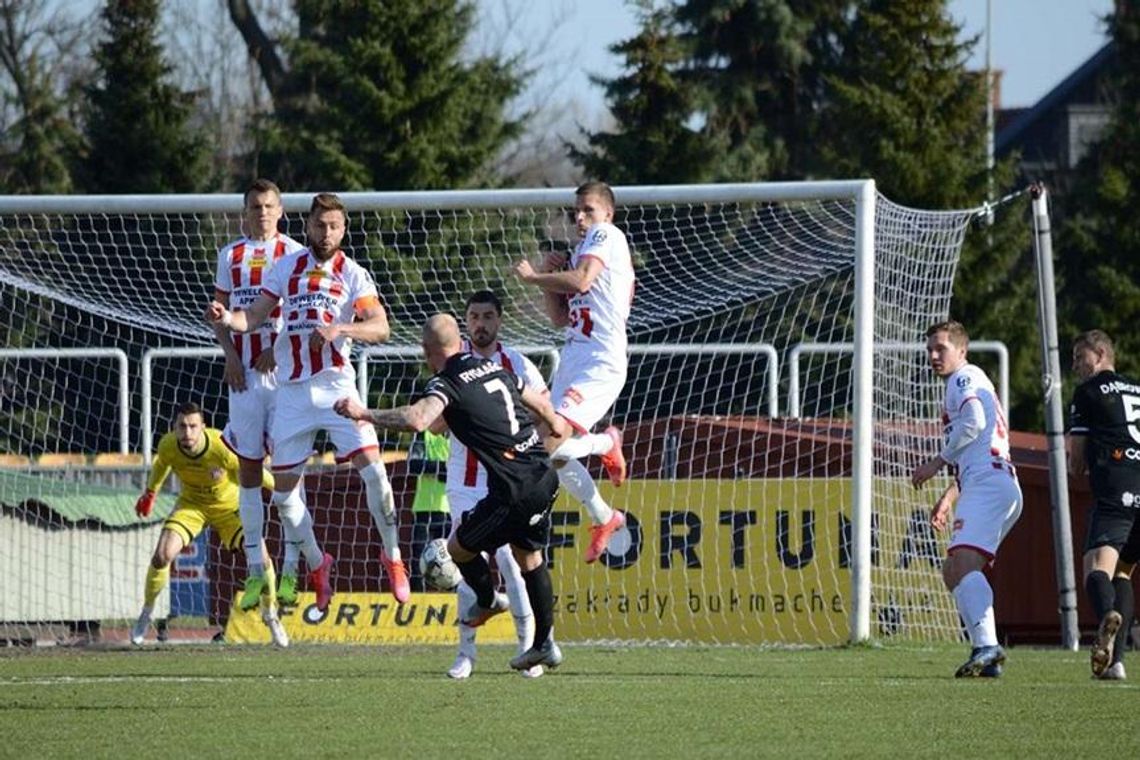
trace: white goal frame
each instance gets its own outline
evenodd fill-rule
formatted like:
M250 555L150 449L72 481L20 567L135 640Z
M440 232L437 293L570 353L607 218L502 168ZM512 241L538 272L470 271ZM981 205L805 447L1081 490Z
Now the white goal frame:
M620 187L621 205L678 203L691 205L743 202L845 201L853 203L855 219L854 264L852 464L852 539L850 641L857 642L869 639L871 622L872 474L873 417L872 401L875 295L874 291L876 190L874 180L862 180L736 184ZM241 194L196 195L13 196L0 198L0 215L72 214L202 213L232 214L244 204ZM574 188L479 191L390 192L386 193L347 192L338 194L350 212L362 210L398 210L483 209L522 205L563 209ZM285 193L282 198L286 213L307 213L312 197L310 193Z

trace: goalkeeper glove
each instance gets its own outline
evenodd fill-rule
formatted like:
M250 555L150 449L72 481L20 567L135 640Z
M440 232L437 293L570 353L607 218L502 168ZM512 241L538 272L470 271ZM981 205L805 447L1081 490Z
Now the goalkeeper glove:
M138 499L135 505L135 511L137 516L141 518L146 518L151 514L157 494L154 491L148 490Z

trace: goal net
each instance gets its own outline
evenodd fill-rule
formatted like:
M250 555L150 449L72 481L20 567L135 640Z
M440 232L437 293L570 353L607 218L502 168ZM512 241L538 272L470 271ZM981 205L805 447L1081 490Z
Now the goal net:
M548 555L557 594L556 629L559 639L739 643L833 644L868 637L958 639L961 626L938 573L946 541L927 527L926 514L943 480L916 494L906 480L916 463L938 450L940 386L918 346L926 326L947 316L960 245L973 211L931 212L898 207L862 182L616 188L617 218L633 249L638 284L629 327L631 371L610 420L624 429L630 480L611 489L597 461L588 462L606 499L629 518L599 563L583 563L589 520L567 493L559 496ZM241 234L241 196L0 198L0 296L6 304L0 365L0 633L8 641L50 640L85 632L120 638L142 605L144 573L164 518L177 503L177 480L165 486L151 519L136 520L132 507L145 481L152 451L179 402L196 400L219 429L227 416L220 355L200 317L210 296L217 249ZM372 273L389 313L393 337L383 346L357 348L353 364L371 407L408 403L428 375L419 357L419 327L431 313L448 310L461 318L465 297L482 287L498 292L505 306L502 342L523 348L550 377L562 337L544 318L539 293L511 276L512 262L574 245L573 189L343 194L350 211L346 250ZM399 608L388 592L377 558L380 546L355 471L332 463L320 438L305 483L319 538L336 559L333 606L320 616L307 592L282 617L296 641L454 641L455 597L423 592ZM267 634L231 607L246 564L206 535L177 560L157 613L190 632L196 619L230 627L230 638L268 640ZM401 516L402 551L414 569L411 504L416 478L407 472L408 435L380 433ZM309 194L286 194L285 232L302 241ZM269 508L266 540L280 562L280 526Z

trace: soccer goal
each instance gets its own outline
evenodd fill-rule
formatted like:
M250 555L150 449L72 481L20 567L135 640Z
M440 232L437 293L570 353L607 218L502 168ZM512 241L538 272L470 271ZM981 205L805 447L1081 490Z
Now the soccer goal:
M825 645L885 636L922 640L959 638L959 621L938 574L945 538L931 533L925 518L938 486L916 494L906 479L916 462L938 451L940 387L920 351L899 351L948 313L959 250L973 211L933 212L902 208L877 193L871 181L617 187L617 219L633 247L638 282L630 324L630 377L611 417L624 431L631 478L619 490L602 483L603 494L629 519L599 563L583 563L589 520L566 494L558 498L549 555L557 596L556 629L560 639ZM0 198L0 292L5 351L0 357L0 628L5 638L39 639L74 621L96 621L113 630L138 612L146 563L178 484L168 487L149 521L136 520L132 509L154 447L180 401L200 402L216 428L226 424L222 366L201 316L211 294L216 250L242 233L240 195ZM346 248L375 278L394 328L389 344L357 348L355 366L371 407L409 402L428 375L417 354L421 322L437 310L462 315L464 298L477 289L494 289L505 303L503 342L525 347L549 377L562 337L543 317L539 295L512 277L511 262L574 245L573 188L562 189L341 194L350 211ZM305 481L322 544L337 557L333 606L317 615L308 594L284 618L295 640L445 640L454 635L454 599L425 593L398 609L381 581L378 542L355 473L316 451ZM245 564L207 539L179 560L158 612L226 619ZM407 435L381 437L401 512L404 555L410 554L412 477L406 471ZM286 194L286 232L302 241L309 194ZM280 557L279 528L271 512L267 528L271 549ZM795 355L795 414L789 414L789 357ZM107 348L127 355L127 371L106 360ZM796 350L821 344L845 346L840 350Z

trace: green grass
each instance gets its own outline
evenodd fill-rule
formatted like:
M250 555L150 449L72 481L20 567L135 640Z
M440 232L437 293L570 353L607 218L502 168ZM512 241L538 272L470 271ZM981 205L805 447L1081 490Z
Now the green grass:
M951 674L964 657L965 647L900 647L818 650L565 646L566 662L560 670L538 680L525 680L506 670L507 647L482 647L474 677L454 683L442 675L454 655L450 647L295 647L288 650L214 645L147 648L143 650L0 650L0 757L383 757L623 757L973 757L1078 757L1106 751L1109 758L1140 755L1140 688L1133 682L1097 682L1089 679L1086 653L1014 648L1001 680L955 680Z

